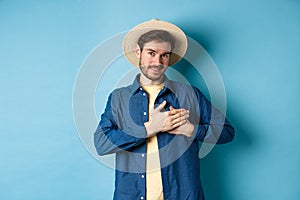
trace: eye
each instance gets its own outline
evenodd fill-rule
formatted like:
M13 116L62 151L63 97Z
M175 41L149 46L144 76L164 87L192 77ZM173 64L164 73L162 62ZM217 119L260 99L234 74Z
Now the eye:
M163 58L169 58L170 56L170 54L168 52L167 54L163 54L162 57Z
M150 51L147 53L151 56L155 56L155 53L151 51Z

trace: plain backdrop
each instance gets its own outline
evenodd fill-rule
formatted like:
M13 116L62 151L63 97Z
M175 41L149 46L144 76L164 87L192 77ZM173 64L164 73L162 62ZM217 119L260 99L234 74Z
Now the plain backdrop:
M233 143L218 146L207 156L201 160L201 173L204 191L208 200L282 200L299 200L300 156L299 100L300 96L299 84L300 68L300 0L253 0L249 1L229 0L218 1L212 0L120 1L113 0L101 1L75 0L34 1L0 0L0 7L0 147L0 200L37 200L41 199L88 200L111 200L114 188L114 170L102 164L90 154L80 140L73 120L72 101L74 81L82 63L92 50L102 42L114 35L128 30L139 23L155 18L172 22L182 28L186 34L198 42L204 47L216 64L222 76L227 96L227 116L236 129L236 137ZM116 82L113 77L99 86L96 109L98 117L102 112L108 93L98 94ZM191 72L188 76L196 83ZM130 69L130 64L123 62Z

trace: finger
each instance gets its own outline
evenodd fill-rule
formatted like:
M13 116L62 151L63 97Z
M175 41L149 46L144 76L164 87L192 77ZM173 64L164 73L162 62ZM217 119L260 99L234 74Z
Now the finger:
M178 108L180 109L174 109L170 110L171 114L173 115L179 113L184 113L182 114L190 113L190 111L183 108Z
M171 124L175 124L186 120L189 118L189 115L186 115L175 119L171 121Z
M178 113L183 112L186 110L184 109L176 109L172 108L174 109L170 110L170 114L174 115Z
M155 111L159 111L159 112L163 109L166 104L166 103L165 99L155 110Z
M181 120L180 119L181 117L181 113L178 113L170 116L172 122L173 121L177 119Z
M185 119L189 117L189 113L185 111L180 111L182 112L179 112L175 114L171 115L171 119L173 120L181 117L185 118Z
M173 130L174 128L178 128L188 122L186 121L188 120L183 120L181 121L176 123L172 126Z
M170 106L170 114L173 115L181 111L179 110L181 109L175 109L174 107Z

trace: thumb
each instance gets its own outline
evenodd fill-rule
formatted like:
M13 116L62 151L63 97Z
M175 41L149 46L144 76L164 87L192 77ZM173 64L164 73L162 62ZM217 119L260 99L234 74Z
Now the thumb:
M160 111L165 107L166 103L165 99L155 110L156 111Z

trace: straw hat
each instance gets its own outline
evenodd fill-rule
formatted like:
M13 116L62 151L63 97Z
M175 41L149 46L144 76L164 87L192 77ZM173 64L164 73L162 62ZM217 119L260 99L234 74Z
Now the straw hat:
M141 35L152 30L164 30L169 32L175 39L175 46L173 50L170 58L169 63L170 66L178 62L184 55L187 49L187 45L188 45L186 36L184 32L178 27L175 25L168 22L163 21L156 19L152 19L152 20L142 23L136 26L128 32L123 41L123 51L125 56L130 63L137 67L139 67L139 61L135 54L135 50L137 42Z

